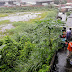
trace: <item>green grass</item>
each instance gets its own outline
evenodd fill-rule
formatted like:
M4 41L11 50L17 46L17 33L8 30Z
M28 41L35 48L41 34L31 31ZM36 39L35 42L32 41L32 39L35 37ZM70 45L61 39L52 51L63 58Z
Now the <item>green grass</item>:
M9 20L2 20L4 21L0 21L0 25L3 25L11 23ZM0 31L0 37L2 40L4 36L8 35L7 32L4 32L4 33ZM1 31L2 26L0 29Z
M10 30L14 32L14 30L16 34L16 32L20 32L20 33L25 31L28 30L30 29L28 28L33 28L31 27L35 25L35 21L41 21L39 20L43 19L47 17L50 18L51 17L55 17L56 15L56 11L48 11L44 12L38 16L42 16L39 18L38 17L34 19L29 20L31 21L25 22L20 21L18 22L14 22L13 24L14 28L15 26L16 28L12 30L12 29Z
M60 26L60 22L58 21L56 21L52 19L47 19L49 20L45 19L47 20L42 20L37 22L33 24L34 23L15 22L14 25L17 27L14 29L12 29L14 33L12 36L14 37L12 38L7 36L4 38L4 42L5 46L2 50L1 53L2 57L0 61L1 63L1 68L2 72L16 72L14 71L19 72L43 72L41 71L45 72L49 71L50 67L50 63L55 52L56 51L59 49L59 44L60 46L60 47L62 46L58 43L60 43L60 39L59 37L61 30L61 28L59 27L55 27L52 25L57 25L59 24ZM17 32L18 34L14 36L14 34L16 34ZM21 33L22 31L23 35ZM25 34L26 32L27 34L27 35Z
M32 19L28 21L23 22L21 21L17 22L13 22L13 24L12 25L16 28L8 30L5 32L0 34L8 34L9 36L12 35L12 36L16 34L16 33L20 33L21 34L25 32L28 33L30 29L31 29L36 26L36 23L35 22L45 18L55 17L56 13L56 10L52 11L44 11L46 12L42 11L42 14L37 15L42 17L38 18L40 17L38 17L34 19ZM1 21L0 24L10 23L9 22L8 20L7 20L3 21ZM40 10L39 12L41 12Z
M38 14L38 15L35 19L31 19L27 22L32 23L30 22L38 21L46 17L48 13L48 11L40 11L38 12L42 14ZM35 13L37 13L36 11Z
M5 17L9 15L7 14L0 13L0 17Z
M4 38L4 42L6 46L3 49L1 54L2 56L1 61L0 59L1 64L1 68L2 72L15 72L13 71L20 72L43 72L41 71L46 72L50 69L49 63L50 64L52 58L56 50L58 50L59 47L57 46L60 41L59 37L58 36L60 35L61 29L60 27L53 27L53 25L58 25L58 22L54 20L52 19L48 19L50 18L54 18L55 20L55 18L57 11L55 10L52 10L48 11L42 11L43 13L38 16L41 16L41 18L39 18L31 19L30 21L26 22L27 21L23 22L21 21L17 22L13 22L12 25L16 28L8 30L5 32L1 34L5 35L3 34L7 35L9 35ZM6 20L4 24L8 22L9 24L9 21L6 22ZM3 22L0 23L3 24ZM50 31L50 35L49 33Z
M0 25L5 24L7 24L11 22L8 20L2 20L4 21L0 21Z
M42 20L42 19L55 18L57 11L58 10L53 10L53 9L49 11L34 11L34 13L40 12L39 13L41 12L43 14L39 14L38 17L34 18L36 19L31 19L28 21L21 22L23 21L15 22L11 22L8 20L0 21L0 26L2 24L6 24L11 23L15 28L14 29L6 30L6 32L2 32L4 33L0 32L1 35L6 35L13 36L17 34L19 34L28 33L30 29L31 31L32 29L32 28L36 26L36 22ZM3 36L1 37L0 35L0 38L3 38ZM40 16L42 17L39 17Z

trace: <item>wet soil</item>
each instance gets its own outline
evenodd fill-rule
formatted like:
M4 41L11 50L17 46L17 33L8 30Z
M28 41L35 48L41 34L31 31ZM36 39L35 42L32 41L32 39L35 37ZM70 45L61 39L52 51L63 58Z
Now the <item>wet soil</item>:
M54 69L50 72L72 72L72 66L69 61L67 57L67 50L61 50L63 51L59 51L56 56L54 64Z

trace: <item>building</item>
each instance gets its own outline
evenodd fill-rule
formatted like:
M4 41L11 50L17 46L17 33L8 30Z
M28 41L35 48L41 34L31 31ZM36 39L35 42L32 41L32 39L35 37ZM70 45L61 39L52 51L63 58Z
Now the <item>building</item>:
M16 5L16 2L20 2L20 0L0 0L0 6L7 6L12 5Z
M33 6L35 4L36 5L41 5L45 3L48 4L55 2L53 1L55 0L0 0L0 6L11 6L15 5L22 6L30 4L29 3L30 1ZM33 4L33 3L34 3L34 4Z
M67 3L71 3L72 1L72 0L67 0Z
M46 4L54 3L54 0L36 0L36 5L42 5L42 3L48 3Z

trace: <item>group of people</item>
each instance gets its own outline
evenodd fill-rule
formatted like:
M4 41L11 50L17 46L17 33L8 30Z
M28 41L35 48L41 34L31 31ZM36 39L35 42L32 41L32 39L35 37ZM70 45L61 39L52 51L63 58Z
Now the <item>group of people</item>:
M68 56L72 55L72 31L70 27L66 32L66 28L64 28L62 38L63 38L67 39L65 41L65 45L67 48L68 52L67 56L70 57Z
M70 27L68 31L67 29L66 39L68 42L68 48L67 46L68 54L68 58L71 54L72 56L72 32Z

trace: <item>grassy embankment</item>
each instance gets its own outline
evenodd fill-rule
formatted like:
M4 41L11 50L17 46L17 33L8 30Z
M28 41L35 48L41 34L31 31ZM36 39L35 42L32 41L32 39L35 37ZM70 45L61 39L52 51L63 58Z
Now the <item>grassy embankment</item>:
M0 17L5 17L9 15L7 14L0 13Z
M31 7L26 10L24 9L24 7L23 7L23 12L25 12L25 11L29 11L29 10L32 11L34 13L36 12L37 13L37 12L43 13L38 15L38 17L34 19L31 19L29 21L24 21L24 22L20 21L19 22L11 22L9 20L5 20L5 21L0 21L0 26L2 24L3 25L3 24L12 24L15 28L10 30L6 30L6 32L3 32L4 33L0 32L1 35L2 35L2 36L0 36L0 38L3 38L3 34L5 36L5 35L12 35L12 36L17 34L20 33L20 34L23 33L24 31L29 30L30 26L32 28L32 26L34 27L35 26L35 21L38 21L46 17L46 16L48 16L48 18L51 18L51 17L56 16L56 12L58 11L53 9L51 10L51 9L49 9L47 7L44 7L42 8L42 7L38 8L37 7L34 9L34 7L31 9ZM16 8L10 8L10 9L9 8L5 9L5 11L4 11L5 13L7 12L7 15L9 13L10 14L10 11L12 12L12 11L14 11L13 14L14 12L17 12L17 9L19 13L21 11L21 8L18 8L16 9ZM4 9L2 9L1 14L3 12ZM20 9L20 11L18 9ZM26 13L23 13L26 14ZM38 10L40 10L38 11ZM45 8L46 8L46 9ZM31 10L30 9L31 9ZM14 10L15 10L15 11ZM34 11L33 11L34 10ZM53 10L53 11L52 10Z
M8 20L2 20L4 21L0 21L0 25L2 25L10 23L10 21Z
M13 71L18 72L45 72L49 71L50 65L51 60L53 55L54 55L55 51L57 51L60 46L59 41L60 43L60 38L58 37L60 34L61 28L59 26L61 25L61 21L57 20L59 21L54 20L56 15L56 12L58 11L54 10L50 11L52 10L48 11L49 12L45 15L45 12L43 17L42 15L42 18L38 19L40 18L32 20L31 20L28 22L15 22L14 21L13 26L15 26L15 29L12 29L6 32L7 34L8 32L10 37L8 37L8 36L4 38L3 42L4 43L0 42L1 47L3 45L5 45L1 51L0 53L2 57L1 56L0 64L1 66L0 67L2 72L15 72ZM59 27L56 27L57 26Z
M25 32L23 31L23 27L25 28L25 27L28 28L32 24L34 23L34 21L37 21L38 20L39 21L40 19L43 19L44 17L46 17L47 14L48 14L48 11L46 11L45 12L43 11L43 12L41 12L42 14L39 14L35 19L31 19L29 21L25 21L23 22L23 21L19 21L19 22L11 22L9 20L3 20L3 21L0 21L0 25L7 25L7 24L12 24L15 28L10 30L6 30L5 32L0 32L1 35L7 35L8 34L8 35L12 35L13 34L19 33L21 31L21 32ZM0 36L0 38L3 38L3 36ZM33 12L33 13L37 13L38 11L37 12ZM23 15L28 13L25 13ZM19 31L16 30L18 29ZM26 25L29 25L29 26ZM29 24L30 24L30 25ZM27 27L26 26L27 26ZM16 31L17 31L17 32ZM8 33L9 33L9 34Z

